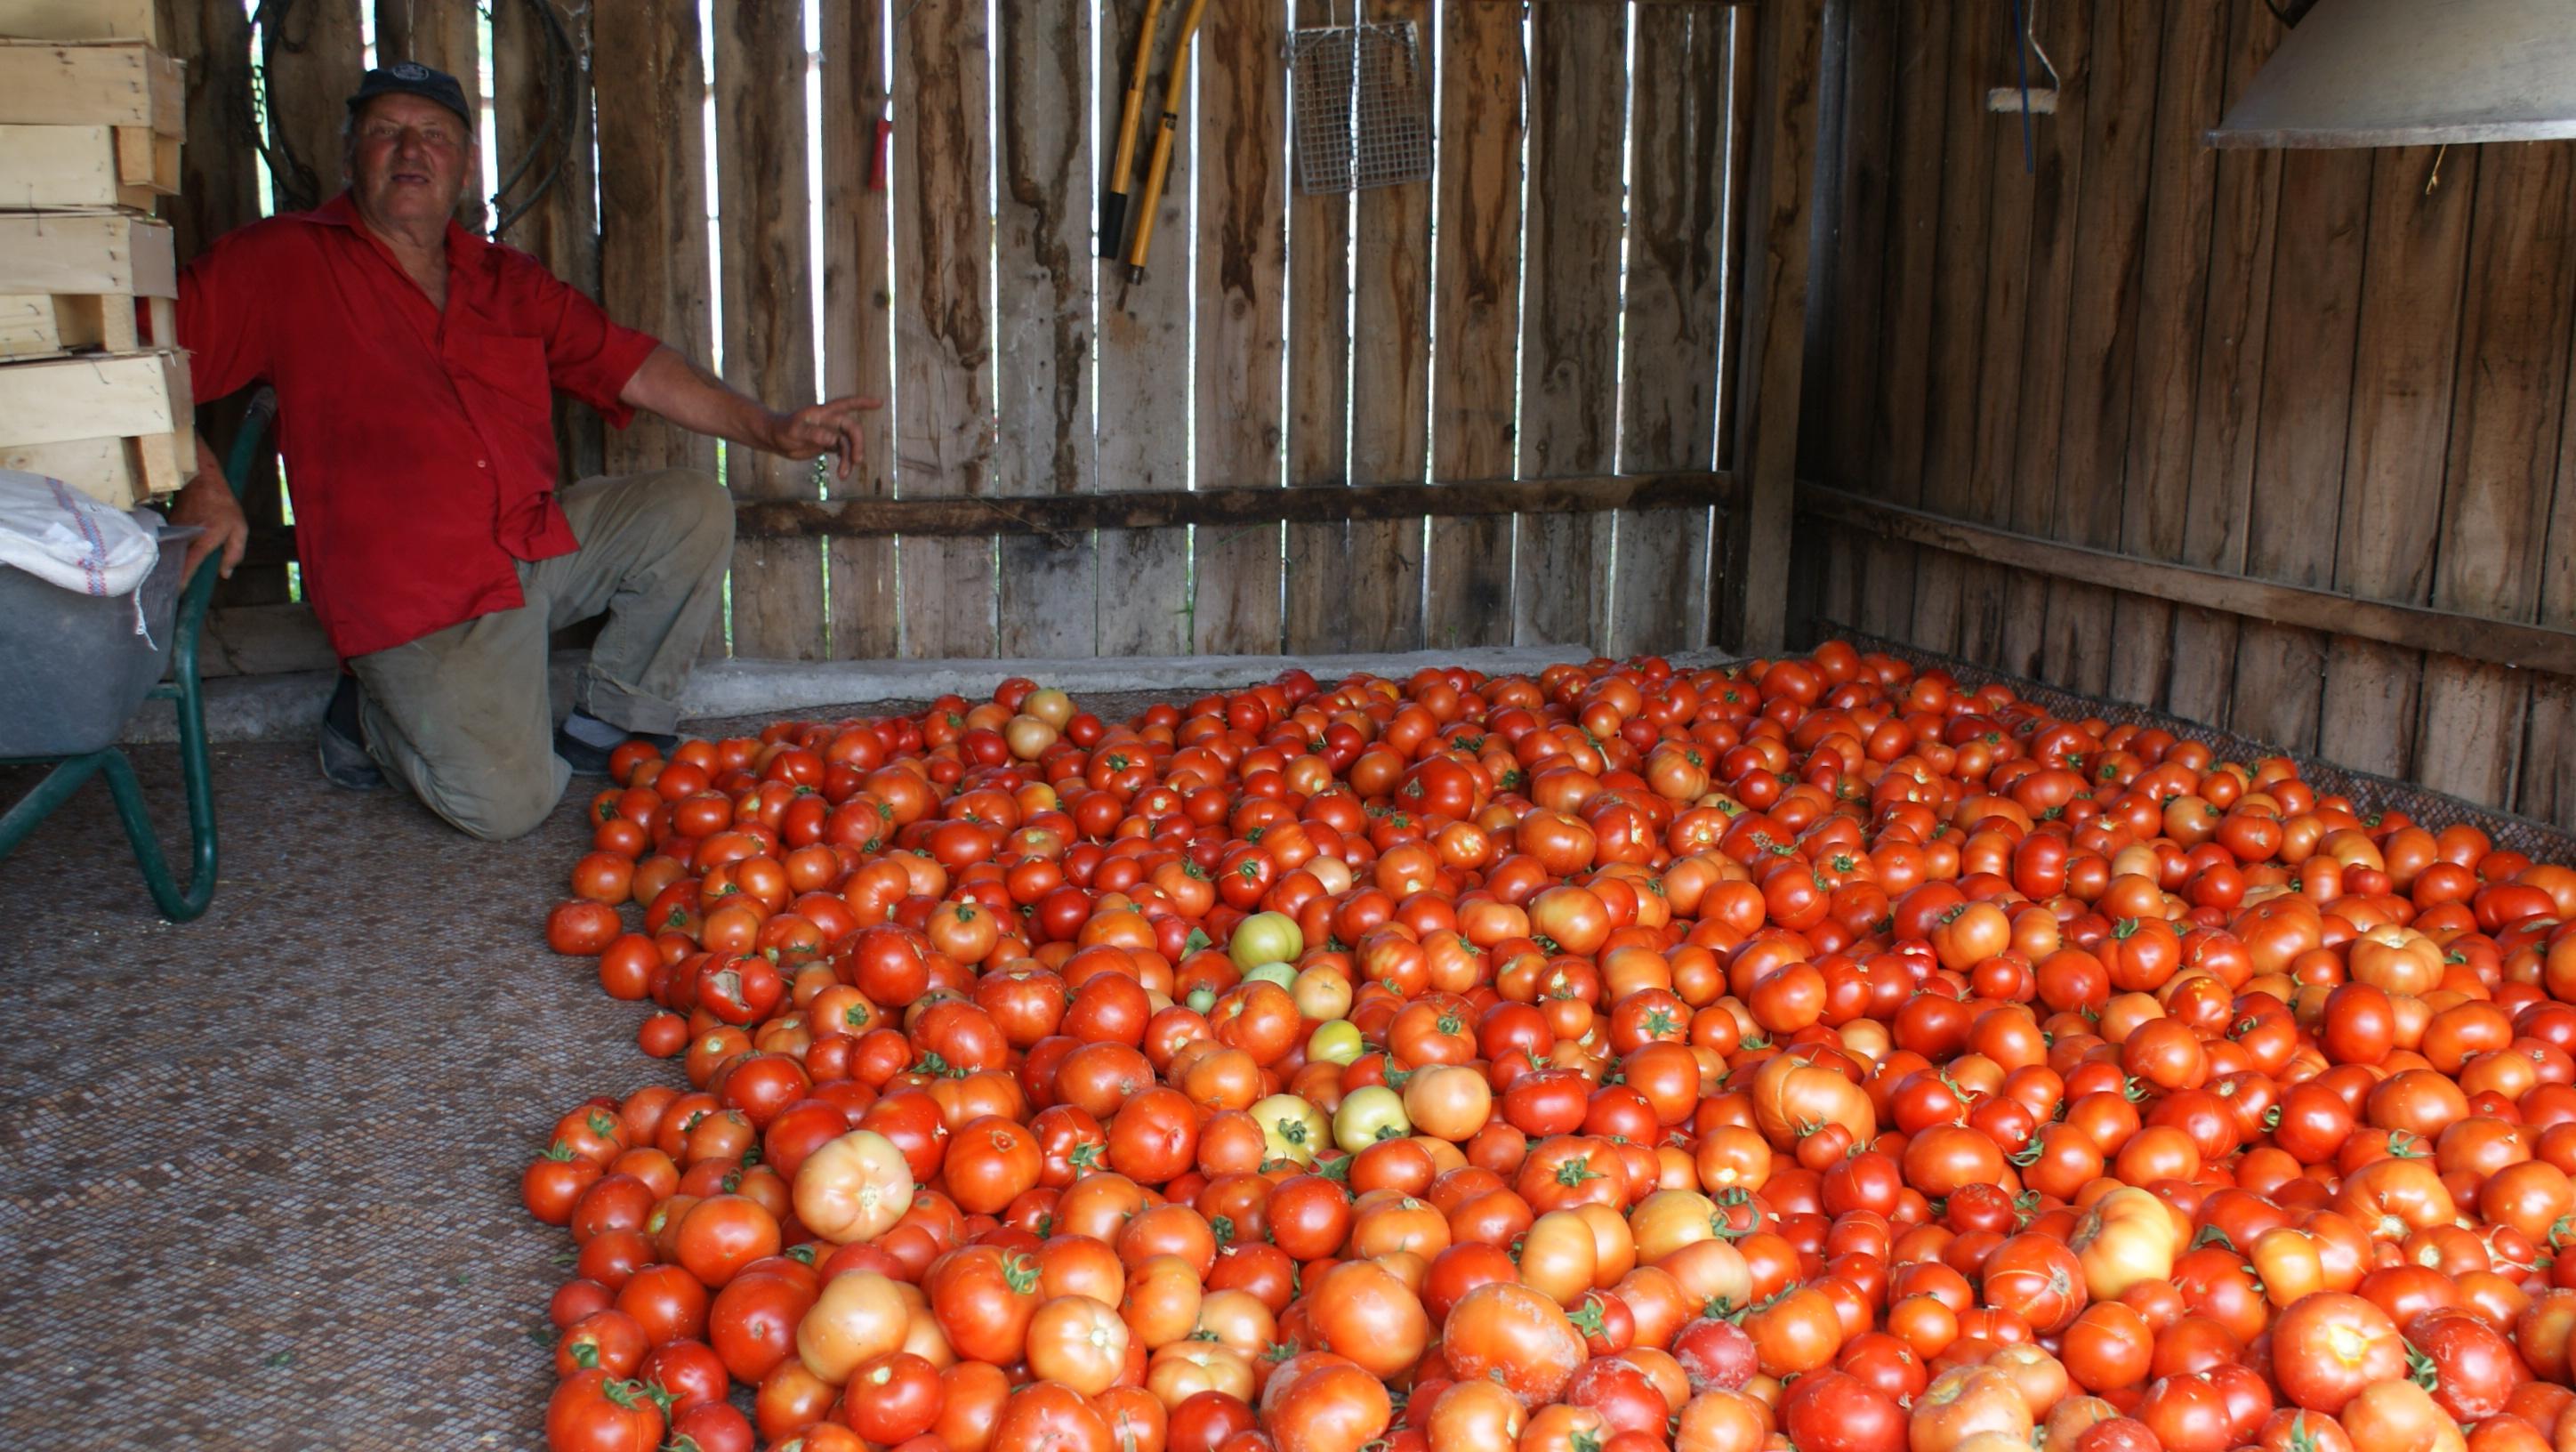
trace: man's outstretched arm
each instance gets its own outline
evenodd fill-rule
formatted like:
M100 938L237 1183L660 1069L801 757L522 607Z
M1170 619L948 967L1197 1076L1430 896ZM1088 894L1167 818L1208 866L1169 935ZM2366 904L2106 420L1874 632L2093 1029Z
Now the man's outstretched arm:
M846 396L783 413L745 395L665 345L655 349L622 388L619 399L630 406L654 412L686 428L795 459L810 459L828 453L837 455L836 476L848 478L861 447L859 413L881 407L879 400Z

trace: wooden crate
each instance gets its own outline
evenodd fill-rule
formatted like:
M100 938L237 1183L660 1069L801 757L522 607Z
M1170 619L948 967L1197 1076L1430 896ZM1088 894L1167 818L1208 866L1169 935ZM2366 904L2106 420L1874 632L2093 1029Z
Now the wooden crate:
M154 0L0 0L0 37L64 41L137 40L158 44L160 38Z
M180 141L138 127L0 125L0 205L19 211L86 211L117 207L149 212L158 197L178 194L180 179Z
M156 197L179 192L180 150L185 128L184 78L178 62L139 42L61 43L42 41L0 41L0 210L37 210L127 208L149 211Z
M0 360L91 350L118 352L175 346L176 270L171 229L166 225L121 213L81 215L0 215ZM148 337L137 331L138 299L151 317Z
M55 477L121 508L180 489L197 464L187 355L174 349L0 365L0 465Z
M171 137L185 134L185 88L181 63L140 41L74 42L0 39L0 124L136 127Z

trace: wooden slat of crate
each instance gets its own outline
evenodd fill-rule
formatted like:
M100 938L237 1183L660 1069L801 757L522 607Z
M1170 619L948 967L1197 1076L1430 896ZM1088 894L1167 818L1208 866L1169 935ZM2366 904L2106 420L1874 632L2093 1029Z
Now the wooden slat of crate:
M195 448L193 431L182 430L121 438L98 438L18 445L0 443L0 469L21 470L60 480L114 507L129 508L155 497L175 493L194 472Z
M0 293L123 294L168 298L176 296L176 269L171 228L148 219L119 214L56 216L0 216Z
M46 41L0 40L0 123L36 125L102 125L141 129L175 138L184 135L185 89L180 63L141 42L61 43Z
M188 427L192 410L186 354L166 351L35 362L0 368L0 439L12 444L36 444L102 437L164 433Z
M30 293L0 293L0 359L20 360L94 351L130 352L146 345L137 326L134 298L110 294L82 295ZM169 299L152 299L156 325L151 341L164 344L172 337L171 327L158 321L174 308Z
M14 211L91 210L122 207L148 212L157 196L177 193L179 149L175 140L155 137L150 147L127 146L119 128L104 126L47 126L0 124L0 206Z
M138 40L158 45L160 41L154 0L0 0L0 37L61 41Z

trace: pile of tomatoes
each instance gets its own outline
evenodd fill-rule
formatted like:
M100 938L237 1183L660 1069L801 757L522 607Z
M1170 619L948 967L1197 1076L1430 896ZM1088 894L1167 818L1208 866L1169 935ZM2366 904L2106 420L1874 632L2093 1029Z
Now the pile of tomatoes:
M1832 643L1806 658L1686 672L1650 658L1490 679L1460 668L1323 686L1303 672L1109 724L1023 679L904 718L773 725L757 738L622 749L549 937L619 998L656 1004L639 1040L687 1074L565 1113L522 1184L529 1209L576 1241L574 1276L554 1295L553 1447L1022 1452L1499 1452L2569 1452L2576 1193L2576 872L2314 792L2285 760L2237 764L2159 730L2057 719L2009 694Z

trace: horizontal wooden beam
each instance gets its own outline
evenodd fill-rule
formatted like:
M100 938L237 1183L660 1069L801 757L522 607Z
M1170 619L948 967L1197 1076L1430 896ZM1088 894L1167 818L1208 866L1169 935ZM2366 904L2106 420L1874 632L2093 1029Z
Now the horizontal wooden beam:
M1035 496L744 502L737 506L737 534L748 537L920 535L966 537L998 534L1070 537L1094 529L1160 528L1187 525L1212 527L1416 518L1595 512L1730 504L1734 497L1733 479L1724 473L1687 473L1358 486L1338 489L1233 488Z
M1036 535L1066 539L1092 529L1321 523L1343 520L1570 513L1733 504L1735 481L1723 471L1530 480L1496 480L1299 490L1258 488L1042 496L744 502L736 507L738 537ZM296 559L292 529L274 526L253 529L242 563L252 566L282 564Z
M2252 618L2514 668L2576 676L2576 631L2345 595L2337 592L2248 578L2046 539L1894 505L1811 482L1800 482L1796 501L1801 515L1987 562Z

